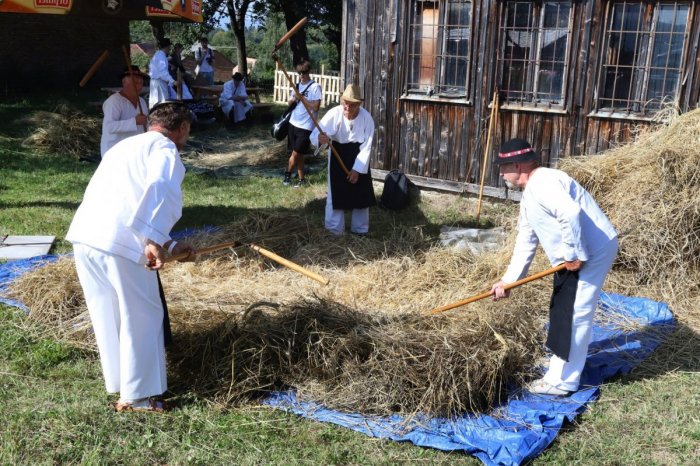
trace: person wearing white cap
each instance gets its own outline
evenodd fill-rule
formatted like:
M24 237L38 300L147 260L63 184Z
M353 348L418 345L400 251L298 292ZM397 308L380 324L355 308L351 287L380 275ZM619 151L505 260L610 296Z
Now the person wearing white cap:
M372 117L368 111L361 107L363 100L358 85L350 84L346 88L341 96L341 104L328 111L319 123L322 131L317 128L312 131L310 141L317 147L332 143L349 171L347 175L329 149L328 178L328 190L325 214L325 229L336 235L343 235L345 228L345 210L352 210L351 233L359 235L367 235L369 228L369 207L376 205L370 170L370 154L375 127Z
M525 276L534 257L538 244L542 247L552 265L565 264L565 269L554 275L554 288L550 304L550 324L546 343L552 353L546 375L530 384L530 391L538 394L564 396L577 390L585 363L591 336L593 318L602 286L616 256L618 247L617 232L590 194L578 183L563 171L541 167L539 157L527 141L520 139L512 139L503 144L496 159L501 175L509 186L523 189L516 242L509 266L501 280L492 286L495 301L507 297L510 293L503 287Z

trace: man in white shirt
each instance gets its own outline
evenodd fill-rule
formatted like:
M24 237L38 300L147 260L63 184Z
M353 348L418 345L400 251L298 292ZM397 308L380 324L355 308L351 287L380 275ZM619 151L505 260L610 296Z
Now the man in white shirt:
M325 214L325 228L333 234L342 235L345 229L345 210L352 210L351 233L362 236L367 235L369 228L369 207L376 205L370 170L370 153L375 126L372 118L368 111L361 107L362 99L359 86L350 84L341 96L341 104L327 112L319 123L322 131L314 129L310 136L311 142L318 147L332 143L350 172L346 175L336 158L329 149L328 176L328 190Z
M163 394L167 388L164 342L168 336L167 315L156 270L163 267L166 252L175 255L186 253L192 258L196 252L189 244L172 240L169 233L183 212L181 186L185 171L178 152L188 139L192 117L185 104L164 102L155 106L148 115L149 131L122 141L108 151L91 179L66 236L73 245L76 267L94 330L107 391L121 394L115 406L117 411L161 411L165 409L164 402L155 398Z
M531 384L530 389L533 393L562 396L570 394L578 389L591 337L592 323L601 288L616 256L618 243L615 229L589 193L567 174L559 170L540 167L539 157L526 140L513 139L503 144L495 161L499 166L501 175L509 186L523 189L516 242L510 264L503 278L492 287L495 301L510 295L504 286L525 276L534 257L538 243L542 247L552 265L565 264L566 270L555 273L554 288L550 305L550 324L546 346L553 352L545 376Z
M150 86L149 103L149 108L153 108L157 103L172 99L175 94L173 86L175 82L169 71L169 64L168 57L171 47L171 43L168 38L164 38L158 43L159 49L150 60L149 65Z
M232 123L237 123L245 120L249 112L253 109L253 105L249 101L243 77L239 71L232 74L232 79L224 84L222 92L219 97L220 106L226 118Z
M213 51L208 46L208 39L205 35L200 38L200 47L195 52L195 60L197 64L195 70L195 74L197 77L201 76L207 85L214 85L214 70L213 66L214 56Z
M121 80L122 88L120 92L111 95L103 104L103 112L104 116L102 125L101 146L101 158L113 146L120 141L134 135L140 134L146 131L147 117L143 112L148 110L147 102L140 96L147 75L141 72L137 66L133 65L131 74L128 69L123 72Z
M296 91L292 89L288 105L296 105L291 115L288 130L288 145L287 149L290 155L282 184L288 186L291 182L292 169L296 168L298 177L295 187L305 186L304 165L304 155L308 151L311 131L316 127L304 104L305 103L317 118L322 98L322 91L321 86L310 78L311 64L307 61L303 61L297 65L296 69L299 74L300 79L297 89L304 102L298 102Z

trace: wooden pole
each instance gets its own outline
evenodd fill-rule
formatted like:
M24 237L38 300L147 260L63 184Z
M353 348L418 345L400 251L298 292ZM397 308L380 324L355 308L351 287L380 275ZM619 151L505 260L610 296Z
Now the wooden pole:
M92 77L107 58L109 54L109 50L104 50L94 63L89 69L79 83L79 87L84 87L86 84Z
M482 200L488 159L491 148L491 140L492 128L494 125L494 120L496 120L498 116L498 90L496 89L493 94L492 105L487 137L487 141L483 157L482 170L476 216L476 222L479 223Z
M203 248L197 250L197 255L234 247L245 246L262 255L282 265L325 285L329 283L328 279L297 264L255 244L245 244L235 241L215 245ZM166 263L189 258L188 252L167 257L163 262Z
M273 50L273 54L275 52L295 34L300 29L305 25L307 21L307 17L304 17L277 42Z
M130 81L132 85L134 93L136 94L137 103L139 111L139 113L143 115L143 110L141 104L141 100L140 96L137 91L135 83L133 77L134 77L133 72L131 65L130 56L126 46L122 46L122 50L127 68L130 76ZM144 131L147 131L147 125L145 124L143 125Z
M483 299L493 295L493 291L488 291L457 302L433 309L428 312L429 315L434 315ZM508 290L549 275L561 270L565 269L565 264L562 264L538 273L529 276L504 286L504 290Z

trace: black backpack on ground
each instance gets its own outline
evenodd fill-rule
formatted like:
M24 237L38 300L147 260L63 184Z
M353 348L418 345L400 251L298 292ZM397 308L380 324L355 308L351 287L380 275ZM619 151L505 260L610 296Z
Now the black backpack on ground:
M410 199L410 189L413 185L406 175L398 170L392 170L386 175L383 190L379 202L380 207L392 210L400 210L408 206Z

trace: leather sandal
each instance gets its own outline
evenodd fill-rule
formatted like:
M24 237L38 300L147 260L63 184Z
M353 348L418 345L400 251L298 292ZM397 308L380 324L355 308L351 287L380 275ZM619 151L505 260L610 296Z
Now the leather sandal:
M538 379L531 383L529 387L530 392L536 394L546 395L561 396L567 396L571 394L571 391L558 388L550 384L542 379Z
M169 410L169 408L164 400L156 398L148 398L148 407L140 407L135 406L130 402L115 402L111 404L116 412L120 413L127 412L142 412L163 413Z

